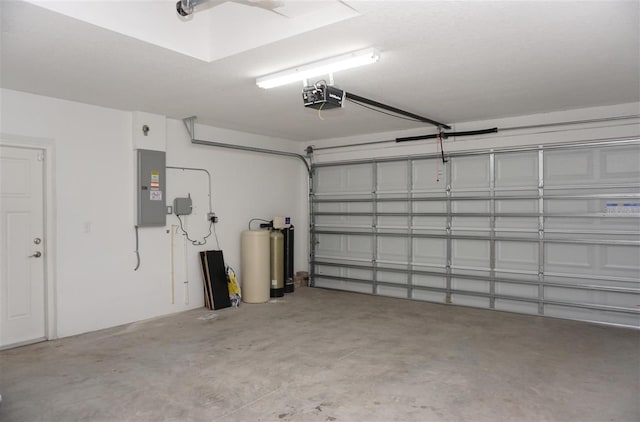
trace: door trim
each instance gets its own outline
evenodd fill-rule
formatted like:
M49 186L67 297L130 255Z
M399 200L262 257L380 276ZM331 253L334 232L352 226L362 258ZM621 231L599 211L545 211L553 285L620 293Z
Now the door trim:
M43 168L43 195L44 234L46 241L44 247L44 255L45 263L44 268L45 298L45 341L58 338L57 314L56 265L56 228L55 224L56 218L56 202L55 189L56 185L55 174L55 139L30 137L0 132L0 146L43 150L45 158ZM14 347L19 345L10 345Z

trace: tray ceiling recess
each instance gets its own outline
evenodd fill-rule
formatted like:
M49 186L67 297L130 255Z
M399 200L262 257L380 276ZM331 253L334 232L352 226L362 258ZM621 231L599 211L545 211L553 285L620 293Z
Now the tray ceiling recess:
M359 16L358 12L346 5L341 1L307 1L241 0L225 1L219 0L199 1L192 14L182 18L176 11L176 0L144 0L125 2L119 0L81 1L24 0L38 6L121 34L207 62L211 62L348 19ZM257 26L261 28L260 37L250 36Z

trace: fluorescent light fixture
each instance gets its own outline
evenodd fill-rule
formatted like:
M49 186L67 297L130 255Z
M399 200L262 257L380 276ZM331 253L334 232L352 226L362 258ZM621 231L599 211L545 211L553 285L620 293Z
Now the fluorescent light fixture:
M305 80L311 78L331 74L335 72L377 62L381 54L375 48L368 48L315 62L299 66L257 78L256 83L260 88L267 89Z

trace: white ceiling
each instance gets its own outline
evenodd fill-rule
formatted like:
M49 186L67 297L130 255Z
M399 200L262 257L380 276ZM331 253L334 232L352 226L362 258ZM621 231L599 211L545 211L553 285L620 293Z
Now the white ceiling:
M184 18L176 13L176 0L137 0L133 1L113 0L23 0L82 21L208 62L214 61L347 19L360 15L354 9L337 0L236 0L232 1L218 0L206 0L195 7L195 12ZM260 37L255 36L256 27L260 27Z
M293 66L366 47L376 47L383 54L379 63L335 74L335 85L348 91L447 123L461 122L568 109L640 101L640 3L636 1L576 2L514 2L350 1L346 2L362 15L208 63L23 2L7 0L1 2L1 87L121 109L146 111L176 118L198 115L198 121L220 127L302 141L421 127L416 123L389 117L349 104L340 110L325 110L319 120L317 111L302 107L301 86L296 84L264 91L255 85L256 77ZM227 33L228 40L263 37L263 28L257 24L253 29ZM121 2L122 14L126 14L127 2Z

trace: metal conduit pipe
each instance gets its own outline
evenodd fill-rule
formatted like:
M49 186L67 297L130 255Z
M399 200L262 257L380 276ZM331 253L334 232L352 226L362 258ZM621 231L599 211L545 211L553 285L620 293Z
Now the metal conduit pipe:
M190 136L192 144L197 144L222 148L239 150L259 153L284 156L300 159L304 164L307 170L309 177L311 177L311 168L305 157L303 155L290 152L247 146L211 141L199 140L195 138L195 121L196 117L194 116L183 119L183 122Z
M198 171L206 173L208 177L208 187L209 209L209 213L213 212L212 203L212 186L211 175L207 169L201 168L185 167L177 166L166 166L167 169L170 169L186 171Z
M583 120L579 120L532 125L512 126L513 127L498 128L498 132L518 131L519 130L537 129L553 127L595 123L610 122L622 120L640 119L640 115L626 115L603 118L598 118ZM381 144L386 144L397 143L396 139L389 140L384 140L365 142L323 147L314 147L313 150L316 151L345 148L351 147L366 146ZM426 135L432 138L436 138L438 134Z

